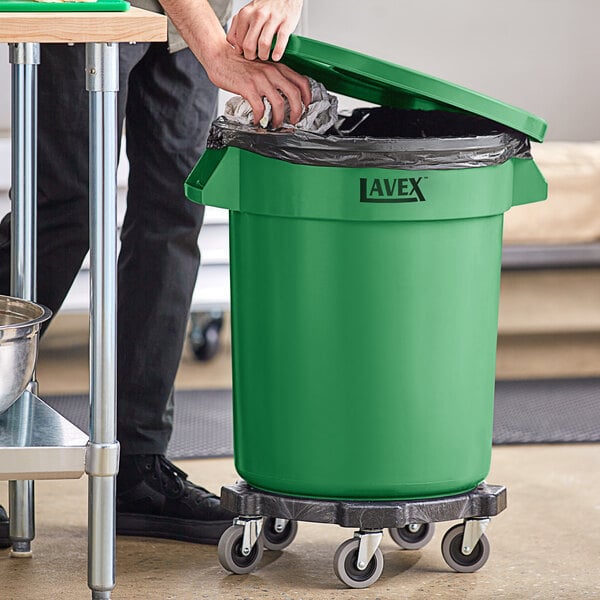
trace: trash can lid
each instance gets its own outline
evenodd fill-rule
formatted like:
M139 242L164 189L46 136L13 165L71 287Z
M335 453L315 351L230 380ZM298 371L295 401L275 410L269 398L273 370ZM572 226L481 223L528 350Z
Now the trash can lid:
M293 69L322 83L331 91L377 104L396 108L463 111L481 116L502 124L525 134L535 141L542 142L548 125L544 120L516 107L463 87L396 64L316 40L299 36L291 36L282 61Z

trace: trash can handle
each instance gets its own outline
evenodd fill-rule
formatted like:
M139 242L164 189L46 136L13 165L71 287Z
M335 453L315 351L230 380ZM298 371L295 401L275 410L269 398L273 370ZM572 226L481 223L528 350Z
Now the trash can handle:
M191 200L198 203L238 211L240 203L239 184L239 149L234 147L228 147L220 149L207 149L185 182L185 194Z
M542 201L546 199L548 194L548 186L546 181L533 159L514 159L513 194L512 206L520 205Z

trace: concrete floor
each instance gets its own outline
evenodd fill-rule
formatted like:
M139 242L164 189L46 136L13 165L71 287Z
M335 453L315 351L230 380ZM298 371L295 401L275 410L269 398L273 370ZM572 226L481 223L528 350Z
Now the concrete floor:
M332 561L336 547L353 533L335 526L301 523L296 541L284 552L266 552L260 569L246 576L231 576L219 565L215 547L149 539L117 538L117 586L113 594L114 600L160 599L165 600L374 600L489 599L539 600L600 598L600 445L505 446L494 448L490 482L508 486L510 507L493 521L487 533L491 543L490 561L476 574L458 574L450 571L440 555L441 537L451 524L440 524L433 541L421 551L400 551L386 534L382 547L386 565L381 579L368 590L347 590L333 574ZM72 481L41 481L36 483L36 536L33 559L11 559L7 550L0 551L0 600L79 600L90 597L86 582L87 520L87 483L85 478ZM83 353L78 341L80 329L78 323L57 327L45 341L37 373L44 393L75 392L87 386L87 376L77 357ZM224 351L210 367L195 362L186 350L178 381L178 387L221 387L230 384L230 366L226 336ZM215 490L237 479L232 459L189 460L178 463L195 481ZM0 485L0 503L6 503L6 485Z

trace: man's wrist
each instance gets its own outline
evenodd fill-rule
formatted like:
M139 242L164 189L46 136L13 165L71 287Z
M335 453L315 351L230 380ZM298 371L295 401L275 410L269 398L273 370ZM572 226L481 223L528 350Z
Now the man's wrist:
M207 41L205 38L197 41L198 48L196 53L199 59L207 70L216 64L220 63L223 59L225 53L226 53L232 50L223 33L223 37L215 36L211 41Z

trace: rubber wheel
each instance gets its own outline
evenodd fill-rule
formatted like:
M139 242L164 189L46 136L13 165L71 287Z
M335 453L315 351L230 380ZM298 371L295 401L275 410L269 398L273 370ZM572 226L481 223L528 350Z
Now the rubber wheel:
M276 519L271 517L264 519L262 532L263 544L266 549L275 551L279 551L284 549L290 545L296 536L298 529L297 521L289 520L287 523L282 532L276 532L275 527Z
M351 588L359 589L368 587L377 581L382 574L384 563L383 555L380 549L378 548L365 570L359 570L357 566L358 553L359 549L359 539L353 538L342 543L338 548L334 556L334 570L338 578L346 585Z
M417 550L426 546L431 540L435 532L435 525L432 523L426 523L424 524L419 524L419 529L414 532L410 530L408 525L401 528L392 528L388 530L392 539L400 548L407 550Z
M450 567L456 571L462 573L469 573L477 571L487 562L490 552L490 545L487 537L483 534L470 555L463 554L462 549L462 543L464 531L464 525L460 524L448 530L443 539L441 548L443 558Z
M198 327L190 336L192 350L196 358L201 361L207 361L213 358L219 350L220 346L220 326L213 322L203 328Z
M249 555L245 557L242 553L242 546L244 527L240 525L233 525L224 532L221 537L218 546L218 555L221 565L226 569L235 574L245 574L253 571L261 560L263 555L263 545L259 542L255 543Z

